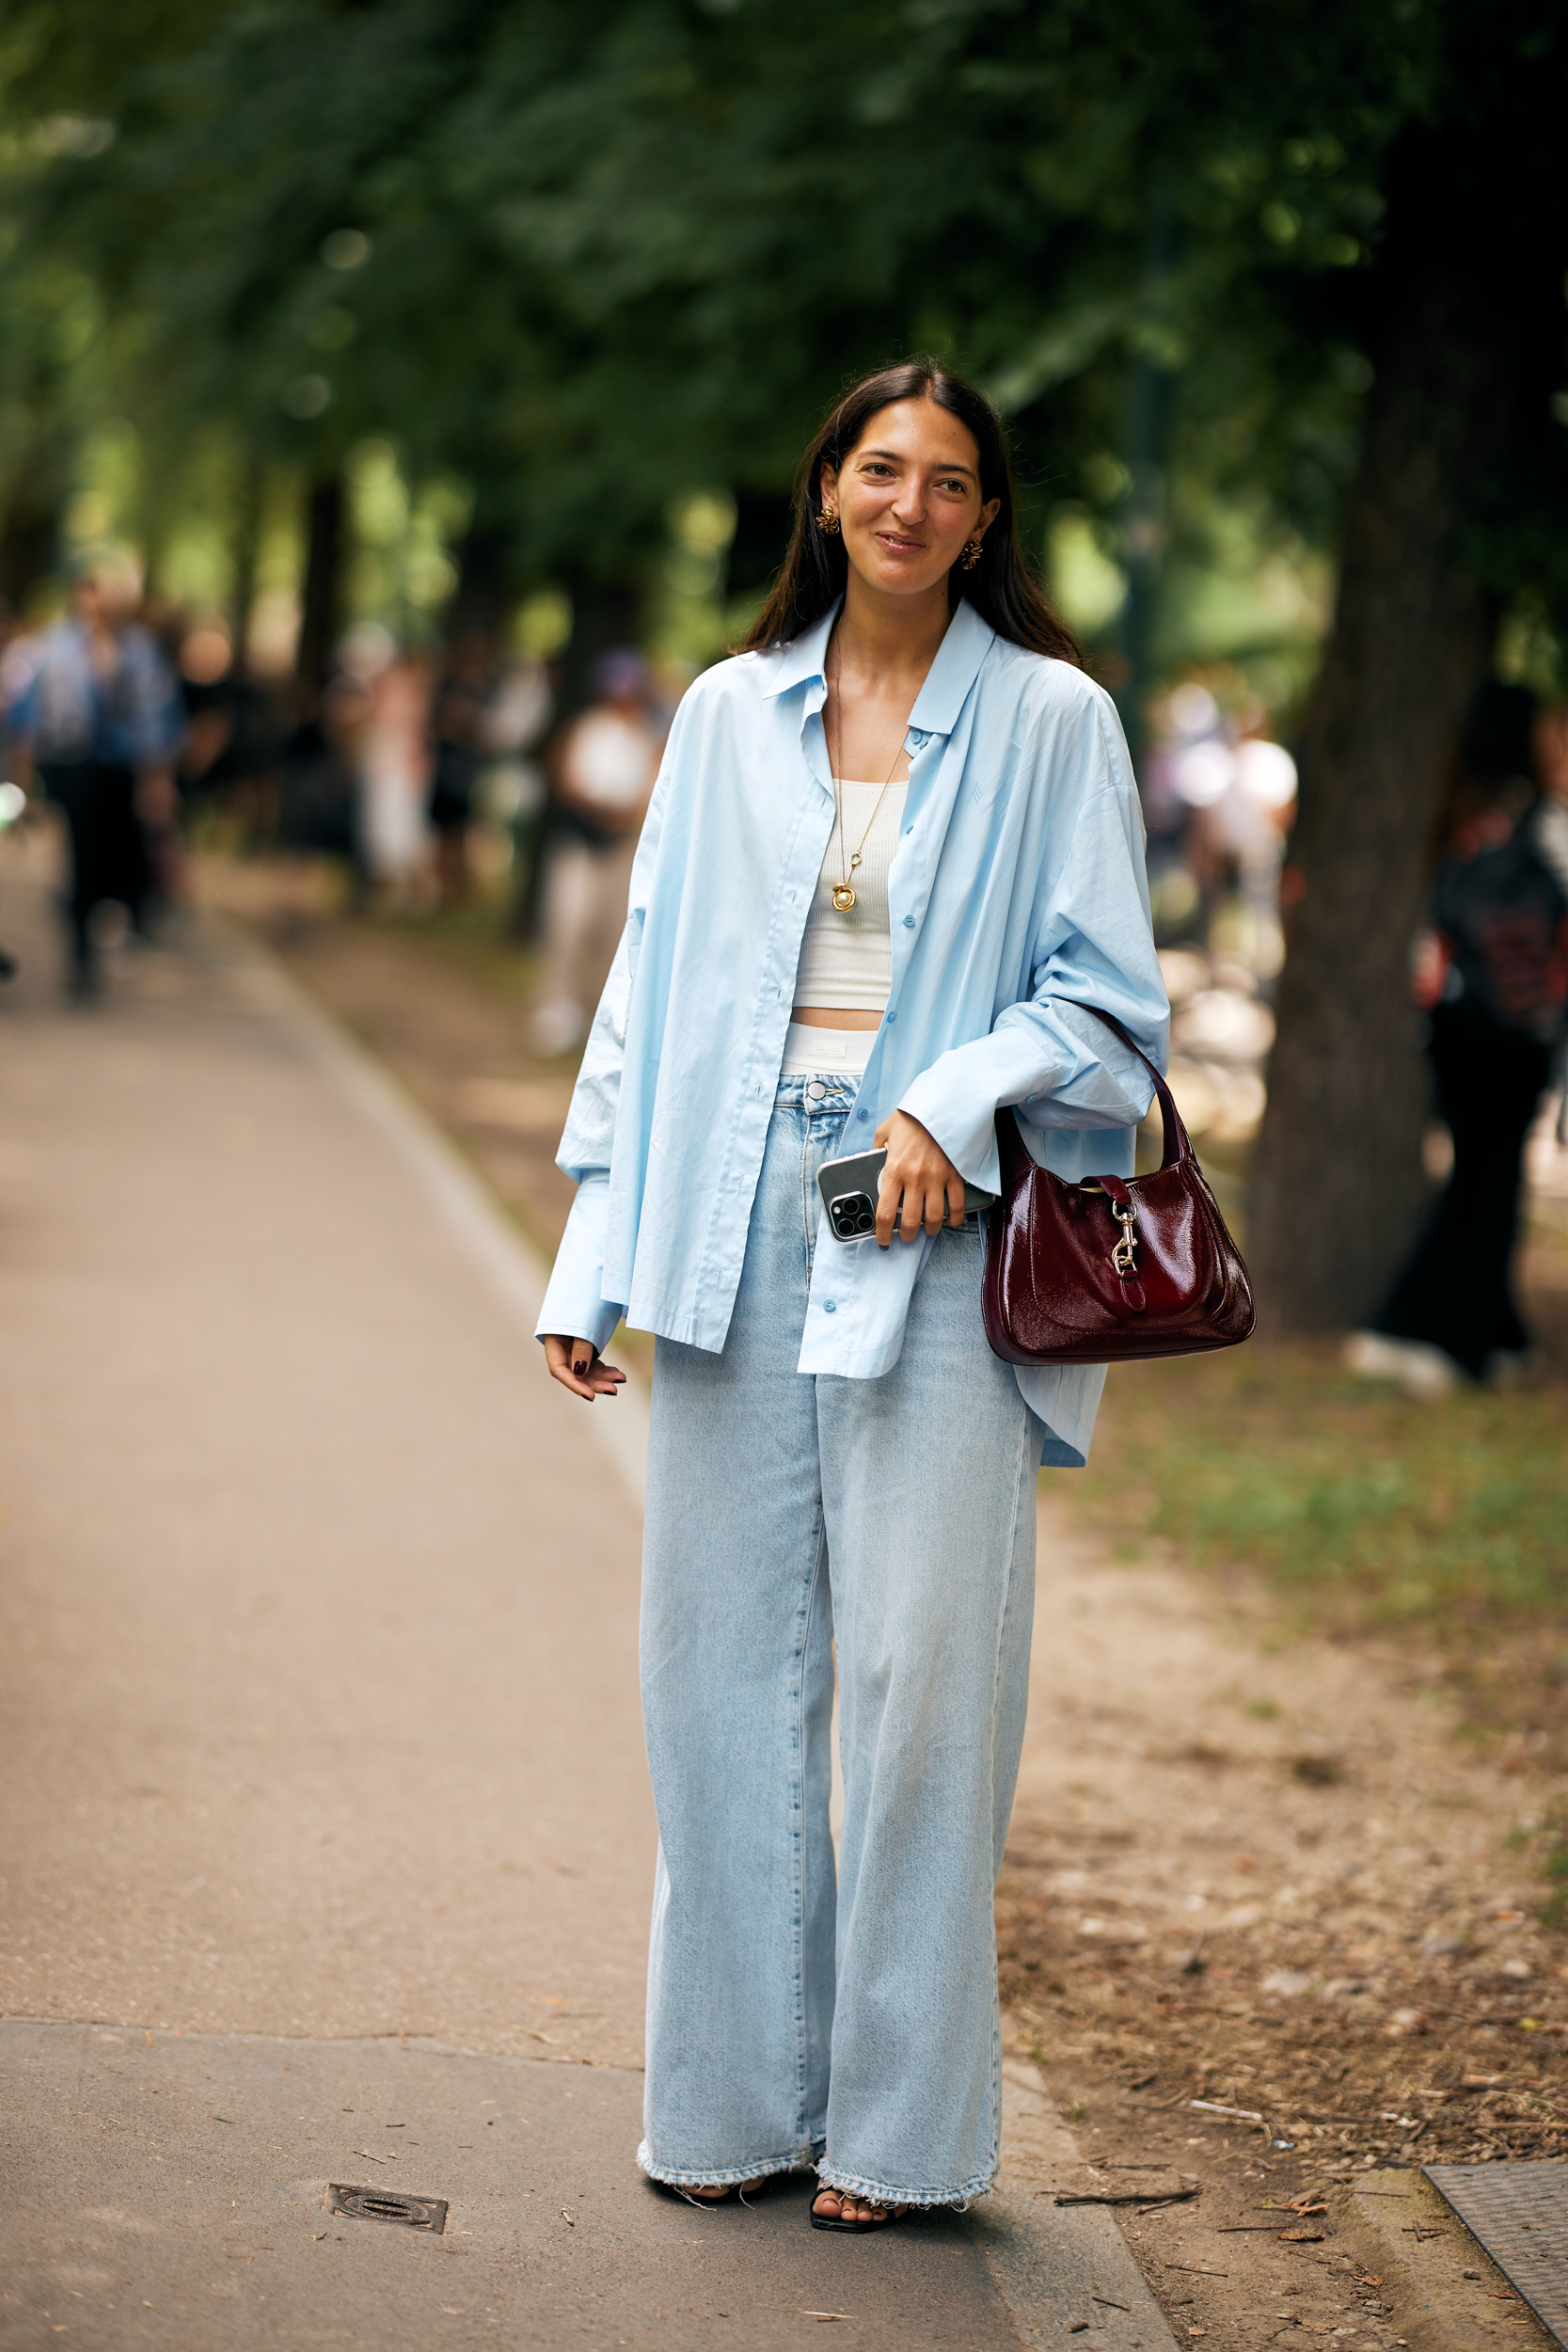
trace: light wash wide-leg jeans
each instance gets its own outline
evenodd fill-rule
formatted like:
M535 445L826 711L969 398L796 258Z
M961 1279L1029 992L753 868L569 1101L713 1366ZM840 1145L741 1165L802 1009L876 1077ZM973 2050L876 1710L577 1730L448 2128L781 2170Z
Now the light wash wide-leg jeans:
M824 2182L879 2201L955 2203L989 2188L999 2158L1000 2045L992 1902L1023 1736L1033 1600L1036 1477L1043 1429L983 1336L979 1295L981 1240L973 1226L939 1237L915 1289L899 1364L877 1380L801 1375L796 1371L818 1218L817 1168L838 1151L854 1082L795 1078L780 1080L732 1325L721 1355L660 1340L653 1390L641 1624L641 1672L646 1737L660 1834L650 1957L643 2169L671 2185L732 2184L818 2159ZM828 1814L835 1641L846 1807L837 1885Z

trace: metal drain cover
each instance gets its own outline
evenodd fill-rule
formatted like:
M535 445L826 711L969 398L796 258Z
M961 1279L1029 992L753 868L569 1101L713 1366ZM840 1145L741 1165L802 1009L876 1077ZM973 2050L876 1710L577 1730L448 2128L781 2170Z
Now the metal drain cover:
M383 2187L328 2184L325 2209L351 2217L385 2222L439 2234L443 2233L448 2211L448 2201L398 2193Z
M1560 2345L1568 2345L1568 2162L1557 2161L1425 2166L1424 2173Z

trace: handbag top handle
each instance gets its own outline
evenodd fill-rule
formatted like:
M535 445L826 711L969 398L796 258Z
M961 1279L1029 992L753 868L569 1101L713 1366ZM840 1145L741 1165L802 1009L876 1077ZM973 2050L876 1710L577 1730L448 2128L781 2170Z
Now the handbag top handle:
M1170 1168L1183 1164L1192 1157L1190 1140L1166 1081L1155 1066L1142 1051L1118 1019L1098 1007L1080 1000L1065 1000L1104 1022L1135 1056L1151 1077L1161 1108L1163 1127L1163 1152L1161 1168Z

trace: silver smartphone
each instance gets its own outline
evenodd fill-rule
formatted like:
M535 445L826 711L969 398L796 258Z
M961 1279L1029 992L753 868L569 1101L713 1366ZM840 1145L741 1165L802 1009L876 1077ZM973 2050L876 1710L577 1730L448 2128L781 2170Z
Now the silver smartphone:
M884 1147L870 1152L830 1161L819 1169L818 1183L832 1232L840 1242L854 1243L874 1235L879 1184L887 1154ZM965 1183L964 1210L968 1215L992 1204L998 1196Z

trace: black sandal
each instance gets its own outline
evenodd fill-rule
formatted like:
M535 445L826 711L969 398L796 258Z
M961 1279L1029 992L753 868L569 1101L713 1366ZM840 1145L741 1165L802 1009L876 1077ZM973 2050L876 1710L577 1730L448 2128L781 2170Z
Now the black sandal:
M809 2217L813 2229L857 2234L880 2233L907 2218L913 2208L907 2205L900 2211L891 2206L879 2206L874 2201L856 2198L857 2202L872 2204L874 2214L881 2214L882 2218L860 2217L846 2220L841 2213L836 2217L820 2216L815 2211L816 2201L814 2197ZM833 2194L843 2199L855 2193L836 2190L830 2185L818 2190L817 2195Z

